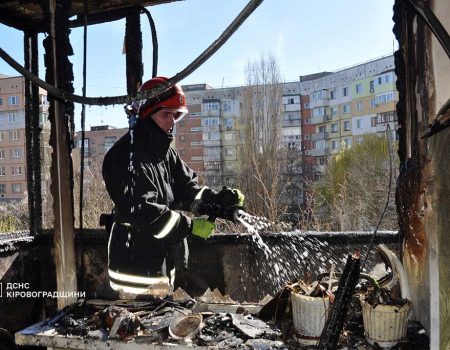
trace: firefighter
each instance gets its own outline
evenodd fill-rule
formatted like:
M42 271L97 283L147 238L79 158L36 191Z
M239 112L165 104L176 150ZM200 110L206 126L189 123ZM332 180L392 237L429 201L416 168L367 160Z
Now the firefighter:
M214 232L215 223L200 217L190 218L177 210L191 211L198 215L196 211L200 203L214 203L218 205L243 205L244 195L238 190L224 187L219 193L205 186L199 186L197 176L187 165L170 145L173 139L172 131L175 123L181 120L188 112L184 93L179 85L175 84L160 98L146 101L138 110L139 115L134 128L117 141L105 156L102 173L107 190L115 206L113 222L108 247L108 269L111 287L127 297L143 294L162 297L167 295L173 290L175 269L185 269L187 262L187 245L186 236L190 234L206 239ZM140 91L150 90L168 80L163 77L156 77L143 84ZM222 203L225 197L227 203Z

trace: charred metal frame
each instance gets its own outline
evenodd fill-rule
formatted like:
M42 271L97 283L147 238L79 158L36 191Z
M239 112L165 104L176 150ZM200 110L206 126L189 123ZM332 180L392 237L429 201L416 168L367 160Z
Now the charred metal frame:
M62 101L49 95L50 106L49 111L49 119L51 123L51 129L50 144L54 150L52 154L51 173L52 182L50 188L53 199L53 211L55 215L54 230L55 260L58 291L77 291L76 267L75 256L73 201L72 197L73 189L73 173L71 157L71 152L73 144L74 106L72 102ZM69 39L68 15L71 4L71 0L53 0L43 9L47 19L49 36L44 39L46 75L46 80L65 91L74 92L72 64L67 57L73 54ZM58 298L58 307L61 308L76 301L76 298Z
M339 340L347 314L351 300L353 294L360 275L360 270L361 264L359 256L353 256L349 255L341 277L340 277L338 289L336 293L335 299L330 309L330 313L325 325L319 341L318 348L321 349L328 349L332 350L337 348Z
M42 205L41 182L40 136L39 119L40 115L39 88L29 80L25 78L25 117L26 150L27 168L28 204L29 211L30 229L31 234L36 234L42 230ZM24 34L24 46L25 68L32 72L33 74L38 75L38 50L37 33L26 31Z
M424 249L426 238L426 233L421 214L421 197L424 192L425 182L424 173L426 169L427 161L425 155L425 142L420 142L420 134L428 124L428 114L429 106L427 98L428 94L428 89L426 85L420 86L420 102L424 109L419 112L416 108L417 99L415 87L408 86L410 81L415 81L419 71L423 76L422 81L426 80L425 74L428 64L426 54L424 31L425 31L425 22L417 17L417 32L419 36L416 43L413 35L409 34L410 24L414 22L415 12L401 0L397 0L394 6L394 34L402 46L395 54L396 74L398 78L396 85L399 95L399 101L397 105L397 111L399 127L399 148L398 153L400 161L400 169L396 191L396 202L400 231L403 237L405 249L410 249L419 260L419 263L423 263L425 258ZM417 50L413 49L417 44Z
M135 8L127 15L126 20L125 40L126 52L126 69L127 91L128 95L132 96L136 94L142 84L143 69L142 54L142 37L140 17L141 8Z

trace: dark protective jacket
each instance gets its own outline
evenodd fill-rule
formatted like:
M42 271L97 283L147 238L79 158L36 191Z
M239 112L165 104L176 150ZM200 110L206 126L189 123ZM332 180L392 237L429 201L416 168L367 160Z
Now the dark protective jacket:
M214 194L208 187L199 187L197 176L170 146L173 136L161 130L151 118L142 120L138 120L134 131L129 132L116 142L106 155L103 164L103 176L107 190L115 206L115 219L112 227L108 247L110 283L113 289L128 291L135 294L149 293L154 295L167 294L167 287L173 285L174 267L183 263L182 249L185 244L184 239L191 231L191 219L175 210L189 211L195 199L208 203Z

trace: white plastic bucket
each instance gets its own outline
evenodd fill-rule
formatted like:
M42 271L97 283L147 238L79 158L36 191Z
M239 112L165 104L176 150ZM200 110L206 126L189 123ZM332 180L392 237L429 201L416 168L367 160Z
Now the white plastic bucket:
M395 346L398 342L406 337L407 326L407 322L411 314L412 308L412 303L408 301L404 306L399 306L378 304L375 307L361 299L361 304L362 308L365 336L367 342L372 345L376 343L382 347L389 348Z
M329 298L313 297L295 293L291 293L294 326L298 336L298 340L301 344L310 345L315 345L319 339L325 324L328 315L329 303Z

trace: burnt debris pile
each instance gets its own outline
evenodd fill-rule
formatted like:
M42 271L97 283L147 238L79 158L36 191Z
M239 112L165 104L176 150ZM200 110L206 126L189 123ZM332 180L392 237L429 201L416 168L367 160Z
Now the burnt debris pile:
M273 325L263 321L256 316L251 314L249 310L259 310L261 306L254 304L237 304L227 296L217 297L221 292L215 291L207 291L203 297L203 301L199 300L195 302L191 299L186 297L182 300L174 300L173 297L148 301L116 301L113 305L109 305L105 302L85 302L73 305L64 309L45 323L54 328L55 335L93 339L143 342L154 343L179 343L218 348L241 349L288 349L282 339L282 332ZM213 312L214 308L230 309L230 312ZM177 291L175 295L187 296L184 292Z

